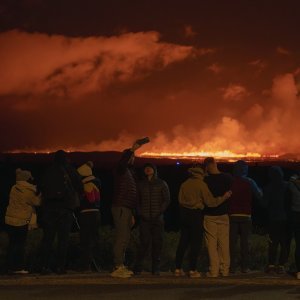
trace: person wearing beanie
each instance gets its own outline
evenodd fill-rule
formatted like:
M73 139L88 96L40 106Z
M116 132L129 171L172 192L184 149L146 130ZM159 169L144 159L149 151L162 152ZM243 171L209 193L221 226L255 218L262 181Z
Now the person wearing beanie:
M268 259L269 260L266 272L271 274L276 272L280 274L285 273L285 266L288 260L289 237L288 218L290 196L288 186L288 182L284 180L284 175L280 166L273 166L269 168L269 183L264 189L262 203L267 209L268 217L269 248ZM278 256L279 248L280 248L279 258Z
M156 165L148 163L144 165L143 172L145 177L138 185L138 215L140 219L139 230L140 246L138 251L138 255L134 271L136 276L137 275L141 274L144 259L151 245L152 269L152 275L160 275L160 258L162 249L163 241L164 224L163 215L170 203L170 192L167 183L158 177Z
M198 165L188 169L190 176L181 186L179 194L180 216L180 239L176 253L176 265L175 276L186 276L182 269L182 265L185 253L188 247L190 247L189 260L189 267L188 276L192 278L198 278L201 276L197 269L197 261L202 242L203 232L203 211L205 207L217 207L227 199L231 194L229 191L220 197L214 197L203 180L204 178L204 170Z
M43 228L42 251L42 266L41 273L46 275L51 272L49 264L53 253L52 246L57 235L57 255L56 270L57 274L65 274L66 260L69 237L74 221L74 210L80 206L80 198L84 193L81 179L76 169L71 164L66 152L61 149L54 154L54 162L46 171L41 181L42 201L42 216Z
M111 275L113 277L128 278L132 276L133 272L124 265L124 259L126 250L130 240L131 233L131 229L135 222L134 213L136 211L138 202L137 193L137 185L134 168L133 168L135 156L135 151L142 146L136 141L131 148L123 151L121 158L114 172L114 193L112 201L112 213L115 229L115 237L113 249L114 257L114 263L115 267Z
M101 184L99 179L94 176L92 170L93 162L88 162L77 169L77 170L81 178L84 189L84 194L82 198L81 196L79 223L80 225L80 235L81 257L81 268L83 272L91 272L91 264L94 257L94 253L98 244L99 237L100 215L100 188Z
M229 230L229 202L228 200L216 207L206 207L204 211L204 221L205 237L208 250L210 265L210 269L206 276L211 277L218 277L220 274L225 277L229 276L230 264ZM205 176L204 180L208 186L214 197L219 197L229 190L231 190L232 180L232 176L229 174L223 173L219 171L218 166L214 158L209 157L204 160L205 171L209 176Z
M7 258L8 272L16 274L29 274L25 269L24 260L26 240L28 230L36 226L35 221L36 223L35 207L40 205L41 201L41 197L37 193L37 189L33 182L33 178L29 170L16 169L16 183L11 190L9 200L9 204L6 211L5 220L6 225L9 238L9 244L7 254Z
M249 239L252 227L251 217L252 211L252 200L255 196L261 199L262 195L262 191L258 187L254 180L248 177L248 166L246 162L241 159L234 164L233 173L233 180L231 189L232 191L232 196L229 200L230 233L230 260L231 264L230 269L230 273L235 273L237 266L237 259L238 255L237 250L237 245L238 237L240 237L241 271L243 273L249 272Z

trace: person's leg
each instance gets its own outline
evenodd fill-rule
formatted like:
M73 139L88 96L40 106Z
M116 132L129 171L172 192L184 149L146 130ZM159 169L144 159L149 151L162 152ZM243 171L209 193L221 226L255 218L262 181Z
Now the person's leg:
M72 211L66 211L68 210L60 212L60 217L58 221L57 243L57 252L58 256L57 265L57 269L58 273L63 273L65 272L68 247L70 233L74 222L74 218L73 213Z
M160 270L160 261L163 243L164 223L162 219L159 219L152 221L151 227L152 243L152 273L158 275L158 274Z
M116 237L115 235L114 250L114 262L116 267L123 266L124 262L124 258L126 249L130 240L131 228L132 214L131 210L124 207L113 207L112 209L113 219L114 219L115 231Z
M80 237L81 259L81 267L83 271L87 271L90 270L92 257L92 241L93 237L92 234L94 229L93 228L93 213L91 212L82 212L84 213L80 213L79 219L80 229Z
M220 271L223 276L228 276L230 267L230 257L229 236L229 219L228 215L222 215L224 216L219 216L219 218L217 226L218 248L218 252L220 264Z
M293 228L294 232L296 246L295 251L295 260L296 264L297 272L300 272L300 219L298 220L294 220L293 224ZM300 218L300 213L298 215Z
M139 238L140 244L138 250L137 258L135 266L135 273L140 273L142 270L143 263L144 259L147 254L150 247L151 241L152 240L151 233L151 222L149 221L141 220L139 226Z
M236 218L236 217L232 216L234 217L230 217L230 258L231 264L230 268L231 272L235 272L236 271L237 255L237 245L239 229L239 223Z
M184 208L180 208L180 237L176 253L176 269L178 270L182 269L182 265L185 253L190 241L191 237L190 238L189 218L188 209Z
M289 237L288 236L289 232L288 231L287 222L280 222L279 238L280 248L279 267L280 265L283 269L286 264L288 260L288 241Z
M190 216L190 248L189 267L189 271L196 271L197 269L197 263L199 254L201 249L203 237L203 215L201 210L194 210Z
M245 219L240 222L240 238L241 258L241 268L242 272L244 272L248 271L249 267L249 239L251 234L252 228L252 226L251 219L247 217L243 217L243 219Z
M205 216L204 218L204 222L205 238L209 256L210 267L210 271L209 275L212 276L217 277L219 274L220 263L219 259L218 248L218 225L216 221L216 217L212 216Z
M279 239L278 230L279 230L277 222L271 222L268 224L269 230L268 228L269 236L269 256L268 260L269 262L269 266L275 266L277 262L277 252L279 244Z

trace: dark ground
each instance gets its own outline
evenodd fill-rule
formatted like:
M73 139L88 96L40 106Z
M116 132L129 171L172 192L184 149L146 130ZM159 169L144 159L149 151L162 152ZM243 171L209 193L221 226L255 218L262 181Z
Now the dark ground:
M199 279L175 278L169 274L165 273L161 278L157 278L147 275L138 278L124 279L112 279L106 275L70 275L57 277L53 276L41 277L29 277L20 279L4 277L0 280L0 300L30 299L34 300L45 299L62 299L66 300L73 299L82 299L86 300L99 299L111 300L128 299L156 300L163 299L181 300L190 299L273 299L300 299L300 282L289 276L273 277L268 277L261 273L255 273L245 276L234 276L230 278L211 279L203 278Z

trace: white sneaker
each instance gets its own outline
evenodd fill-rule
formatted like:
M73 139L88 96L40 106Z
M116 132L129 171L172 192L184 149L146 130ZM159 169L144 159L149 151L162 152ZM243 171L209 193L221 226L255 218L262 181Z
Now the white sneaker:
M111 277L120 278L129 278L131 277L133 273L127 269L127 268L123 266L120 266L116 268L110 275Z
M300 272L297 272L296 275L296 277L299 281L300 279Z
M20 275L26 275L30 273L26 270L16 270L18 271L14 271L13 274Z
M197 271L189 271L188 276L191 278L200 278L201 277L201 273Z

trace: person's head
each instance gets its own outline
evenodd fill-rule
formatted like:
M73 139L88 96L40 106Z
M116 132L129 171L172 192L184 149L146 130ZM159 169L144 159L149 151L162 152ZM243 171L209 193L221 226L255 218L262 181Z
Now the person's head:
M88 177L93 175L92 170L92 169L88 163L87 163L85 164L84 164L77 169L78 172L80 176L84 177Z
M249 175L248 174L248 167L247 163L243 160L237 160L239 161L235 162L233 169L233 175L237 177L241 177Z
M59 151L55 152L54 157L54 162L61 165L64 165L68 163L67 153L63 150L57 150Z
M204 170L203 169L200 164L196 164L194 165L190 168L188 170L189 174L193 177L199 178L203 178L205 174Z
M35 182L34 181L34 179L30 171L26 170L21 170L23 169L19 168L16 171L16 181L25 181L31 183Z
M150 163L146 163L148 164L145 164L143 169L144 171L144 175L149 178L151 178L157 176L157 169L155 165Z
M270 181L276 184L283 182L284 178L284 174L282 168L279 166L271 166L269 170L269 177Z
M210 173L208 174L212 174L218 172L218 169L217 164L214 158L212 157L207 157L206 159L205 157L203 164L204 164L204 168L205 172Z

